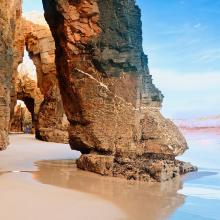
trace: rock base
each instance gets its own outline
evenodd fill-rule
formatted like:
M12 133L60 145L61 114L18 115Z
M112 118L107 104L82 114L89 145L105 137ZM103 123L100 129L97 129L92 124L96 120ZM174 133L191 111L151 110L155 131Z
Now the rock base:
M130 157L125 158L121 157L108 156L92 154L84 154L77 160L77 164L78 168L105 176L110 176L124 178L130 180L135 180L151 182L161 182L170 180L180 175L190 172L196 171L197 167L194 166L189 163L182 162L175 159L171 156L167 156L159 157L162 155L149 154L134 158Z
M36 137L36 139L48 142L61 143L63 143L68 144L69 140L69 136L67 131L58 129L50 128L42 128L38 130L37 130L35 135Z

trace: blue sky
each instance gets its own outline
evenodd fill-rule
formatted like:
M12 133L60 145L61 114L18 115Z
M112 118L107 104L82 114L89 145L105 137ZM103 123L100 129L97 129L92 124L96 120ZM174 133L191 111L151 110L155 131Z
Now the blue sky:
M167 1L163 0L137 0L137 3L140 7L142 11L143 33L143 45L145 53L149 56L149 66L155 83L162 91L165 96L162 112L168 117L175 118L181 118L198 117L207 115L220 114L220 27L220 1L216 0L171 0ZM24 0L24 12L35 10L42 11L42 5L41 0Z
M155 84L161 89L165 96L163 107L164 114L173 118L181 118L198 117L206 115L220 114L220 27L220 1L216 0L171 0L167 1L161 0L136 0L142 11L143 33L143 45L145 53L149 55L149 65Z
M43 9L42 0L23 0L23 11L24 13L32 11L41 11L42 13Z

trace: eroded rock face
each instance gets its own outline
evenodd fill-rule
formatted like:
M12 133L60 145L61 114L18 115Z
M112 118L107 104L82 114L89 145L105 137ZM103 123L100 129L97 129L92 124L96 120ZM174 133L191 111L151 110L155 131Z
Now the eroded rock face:
M70 125L70 144L72 148L81 151L82 155L77 164L79 168L104 175L124 177L123 178L150 181L162 181L170 179L182 173L183 164L175 160L175 156L182 154L187 148L187 143L175 125L160 114L159 109L162 103L163 95L153 84L148 68L148 60L142 49L142 37L140 15L140 11L133 0L55 0L43 0L45 15L51 29L56 45L56 62L59 80L64 106Z
M23 25L25 40L26 48L28 52L36 67L38 87L40 88L41 92L44 96L44 99L40 107L38 115L36 122L36 137L41 140L55 142L68 143L68 133L67 129L69 124L64 112L63 105L58 85L56 68L55 63L55 44L49 28L48 26L42 26L23 19Z
M13 72L13 54L14 36L16 25L16 19L20 16L21 10L21 0L13 0L9 1L5 0L1 0L0 5L0 63L0 150L5 149L8 143L8 133L10 117L10 96L11 84Z

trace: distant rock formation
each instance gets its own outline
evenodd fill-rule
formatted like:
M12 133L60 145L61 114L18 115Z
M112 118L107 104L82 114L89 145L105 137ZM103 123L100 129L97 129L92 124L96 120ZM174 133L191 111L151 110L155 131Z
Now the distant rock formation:
M41 105L36 122L36 137L41 140L47 141L64 143L68 143L68 130L69 123L64 112L63 105L58 85L56 68L55 63L55 44L49 28L46 26L38 25L24 19L23 20L23 29L25 41L26 48L28 52L36 67L38 87L40 88L41 92L44 96L44 99Z
M14 115L11 123L10 132L25 132L31 133L32 131L32 116L30 112L28 110L26 106L22 106L21 104L17 104L15 107L14 111Z
M17 74L15 88L17 99L19 100L23 100L28 109L32 116L33 127L33 131L34 130L36 122L37 122L38 116L40 109L40 107L44 99L44 97L37 85L37 84L36 80L30 78L27 74L21 72Z
M22 58L24 55L24 46L25 46L36 67L37 75L37 83L27 77L22 83L25 84L20 88L24 89L24 86L31 86L29 82L32 82L33 90L38 87L42 95L41 101L33 98L32 102L34 102L32 111L33 117L33 125L35 128L37 138L41 140L55 142L68 143L68 131L67 131L69 123L64 112L63 106L56 76L55 55L55 45L48 25L39 25L25 19L21 18L21 14L18 15L16 29L14 37L14 51L13 74L11 90L11 120L13 120L14 109L17 98L27 102L27 97L31 98L26 94L22 96L18 88L20 84L16 83L21 79L17 72L18 65L22 62ZM42 16L40 20L46 22Z

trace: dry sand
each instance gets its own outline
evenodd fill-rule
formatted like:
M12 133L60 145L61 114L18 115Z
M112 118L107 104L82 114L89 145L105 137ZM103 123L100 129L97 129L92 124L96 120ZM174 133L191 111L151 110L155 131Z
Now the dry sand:
M130 182L116 178L102 177L98 175L78 170L75 168L73 159L78 157L80 153L70 150L68 145L48 143L35 140L33 136L27 135L12 135L10 148L4 152L0 152L0 189L1 199L0 204L1 208L0 215L0 219L9 220L45 220L62 220L60 219L95 220L121 219L128 220L153 220L166 219L180 206L184 203L185 196L176 193L182 186L180 179L162 184L151 184L136 182ZM36 162L37 166L33 166Z

